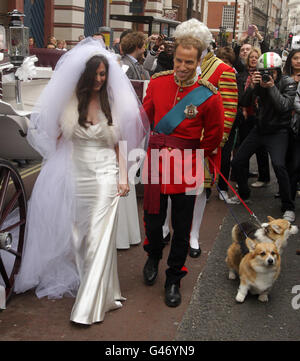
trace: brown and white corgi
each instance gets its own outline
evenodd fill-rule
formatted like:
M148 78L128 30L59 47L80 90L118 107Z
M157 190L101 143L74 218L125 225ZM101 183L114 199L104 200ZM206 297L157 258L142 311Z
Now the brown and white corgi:
M240 283L236 299L237 302L244 302L248 292L259 295L258 298L261 302L268 302L268 294L274 283L280 273L281 258L280 253L280 239L273 243L267 242L257 242L247 237L246 242L249 252L243 258L239 266L239 271Z
M251 222L245 222L234 226L232 230L232 243L228 249L226 261L229 268L229 279L235 279L237 274L239 274L239 266L243 257L249 252L249 250L246 244L246 236L257 242L276 243L281 255L283 249L287 244L288 236L298 233L298 227L290 224L290 222L284 219L275 219L268 215L268 223L263 223L261 227L259 227Z

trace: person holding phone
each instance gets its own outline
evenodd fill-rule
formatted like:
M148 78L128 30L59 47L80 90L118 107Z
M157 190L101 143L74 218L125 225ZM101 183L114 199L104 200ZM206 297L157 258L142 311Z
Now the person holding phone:
M155 39L154 44L151 48L152 49L148 49L147 55L143 64L144 69L148 71L151 77L153 75L158 64L158 57L160 53L165 51L166 44L165 43L164 38L166 38L162 35L155 36L155 37L151 39Z
M258 40L261 52L262 53L268 52L269 51L268 47L265 42L256 25L252 24L248 26L248 31L244 33L243 34L240 39L240 45L236 44L234 48L234 51L236 56L236 60L233 66L237 71L239 73L244 72L246 69L246 64L247 58L249 54L253 47L250 43L250 38L255 38Z

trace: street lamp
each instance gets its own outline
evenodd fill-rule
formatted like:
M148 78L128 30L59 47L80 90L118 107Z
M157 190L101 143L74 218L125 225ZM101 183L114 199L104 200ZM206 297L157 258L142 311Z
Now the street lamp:
M15 10L7 14L11 17L8 30L8 51L10 58L11 63L15 66L21 66L25 57L29 56L29 28L24 26L21 18L26 15L15 9Z
M23 25L22 18L26 15L15 9L7 14L11 17L8 29L8 52L10 59L11 64L15 67L19 67L22 65L24 58L29 56L29 28ZM21 106L22 102L21 95L21 86L19 78L17 77L15 72L15 85L16 101L17 107Z

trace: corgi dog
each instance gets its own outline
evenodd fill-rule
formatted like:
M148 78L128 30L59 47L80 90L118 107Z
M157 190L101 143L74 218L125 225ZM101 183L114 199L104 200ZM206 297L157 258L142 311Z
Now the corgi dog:
M240 263L239 268L240 285L236 297L236 301L240 303L244 302L245 298L249 292L253 294L258 294L258 300L262 302L268 302L268 294L274 283L280 273L281 258L280 253L280 239L273 243L267 242L257 242L247 237L246 242L249 252L243 258Z
M232 243L228 249L226 261L229 268L229 279L235 279L237 274L239 274L239 267L242 259L249 251L249 250L246 244L246 236L256 242L273 243L277 243L280 254L282 254L283 248L287 246L287 241L290 235L297 234L298 230L298 227L290 224L290 222L284 219L275 219L268 215L268 223L264 223L259 227L251 222L245 222L238 225L237 223L232 230Z

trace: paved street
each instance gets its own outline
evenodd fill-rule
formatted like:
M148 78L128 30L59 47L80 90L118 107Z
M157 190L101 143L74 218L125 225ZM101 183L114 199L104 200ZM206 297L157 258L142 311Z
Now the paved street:
M239 283L239 279L232 281L227 278L228 271L225 263L226 251L230 243L231 229L235 223L233 217L227 214L225 218L201 277L197 281L190 304L176 333L175 340L232 341L300 341L300 256L296 254L296 250L300 248L300 233L289 238L288 245L285 249L282 256L282 271L270 294L268 303L262 303L257 300L257 296L248 295L243 304L238 304L235 299ZM249 206L261 222L265 222L267 214L277 218L281 216L278 199L274 199L274 194L278 191L276 182L273 175L271 184L266 188L257 189L252 191L252 202ZM241 222L249 219L246 209L241 205L235 205L230 207ZM296 207L296 225L300 225L300 198L297 198ZM292 307L292 298L297 304L297 309ZM292 293L293 287L298 285L296 293Z
M70 323L69 318L74 299L68 298L57 300L37 299L32 292L13 296L5 311L0 312L0 337L2 341L15 340L57 340L164 341L245 340L287 340L291 341L300 340L300 309L296 310L292 308L292 299L297 295L292 293L292 288L296 285L300 285L300 256L296 255L296 249L300 248L300 234L291 237L282 257L282 272L271 293L269 302L265 304L260 303L255 296L248 296L243 304L236 304L235 297L239 281L228 281L225 262L226 250L230 243L231 229L235 222L232 216L223 202L218 200L215 189L206 210L200 234L201 247L203 252L199 259L188 258L187 265L189 273L182 283L182 304L177 308L168 308L163 301L164 272L169 245L165 250L157 283L150 287L143 285L142 270L146 257L141 245L132 247L128 250L118 251L118 265L123 296L127 298L122 308L108 313L103 323L87 326L81 326ZM271 185L266 188L253 190L251 208L263 223L268 215L280 217L279 201L273 197L277 190L277 183L273 175ZM235 205L230 207L241 222L250 218L243 205ZM138 198L141 231L143 237L142 199ZM296 224L300 224L300 198L297 198L297 219Z

